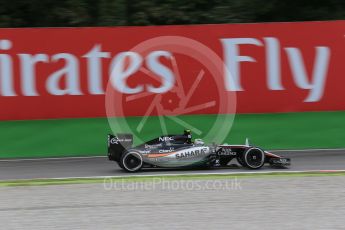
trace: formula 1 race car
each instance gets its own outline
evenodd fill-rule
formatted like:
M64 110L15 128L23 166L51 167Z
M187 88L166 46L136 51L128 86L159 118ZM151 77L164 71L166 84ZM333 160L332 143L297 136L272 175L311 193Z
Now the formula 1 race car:
M162 168L214 168L227 167L232 159L237 159L238 163L245 168L254 169L259 169L266 163L275 167L286 167L290 165L290 159L278 156L255 146L251 146L247 139L245 145L230 145L226 144L216 145L205 145L201 139L196 139L192 142L192 136L190 130L185 130L182 135L169 135L161 136L137 146L133 147L133 138L132 134L128 134L108 135L108 156L109 160L116 161L121 168L128 172L136 172L143 168L153 168L157 167Z

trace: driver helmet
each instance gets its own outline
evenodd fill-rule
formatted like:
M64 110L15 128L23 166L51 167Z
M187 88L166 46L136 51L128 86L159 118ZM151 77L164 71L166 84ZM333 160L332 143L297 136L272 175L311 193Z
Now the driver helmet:
M192 141L192 135L190 130L189 129L185 129L184 132L184 136L188 137L187 138L187 143L191 143Z

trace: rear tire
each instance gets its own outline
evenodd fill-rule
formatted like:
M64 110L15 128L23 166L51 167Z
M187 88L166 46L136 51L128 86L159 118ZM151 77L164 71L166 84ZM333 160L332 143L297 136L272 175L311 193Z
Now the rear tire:
M128 172L136 172L140 170L142 168L143 164L143 159L140 153L133 151L129 151L131 152L126 152L123 154L122 155L119 164L121 168Z
M264 151L258 148L253 148L255 147L251 148L250 148L245 151L241 158L241 160L244 166L250 169L260 169L265 163L265 155ZM240 163L241 165L241 162Z
M119 167L122 169L124 169L124 168L122 164L120 159L118 162L117 162Z

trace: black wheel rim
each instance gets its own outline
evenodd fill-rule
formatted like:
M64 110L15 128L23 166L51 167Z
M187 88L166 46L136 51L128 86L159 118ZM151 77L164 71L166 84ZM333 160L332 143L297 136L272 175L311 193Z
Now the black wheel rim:
M257 149L254 149L250 150L247 154L246 160L247 160L248 165L254 167L258 167L262 165L263 157L263 155L261 151Z
M125 163L126 168L130 169L134 169L140 166L141 162L141 158L140 160L139 157L133 154L128 154L124 160L124 165Z

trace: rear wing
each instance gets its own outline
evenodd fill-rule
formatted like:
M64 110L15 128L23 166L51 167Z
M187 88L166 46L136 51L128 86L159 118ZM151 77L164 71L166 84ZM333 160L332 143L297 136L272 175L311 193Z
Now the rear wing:
M121 156L125 150L131 148L133 144L133 135L131 134L117 134L116 136L111 134L108 134L107 143L108 150L107 153L109 160L119 161L121 157Z

